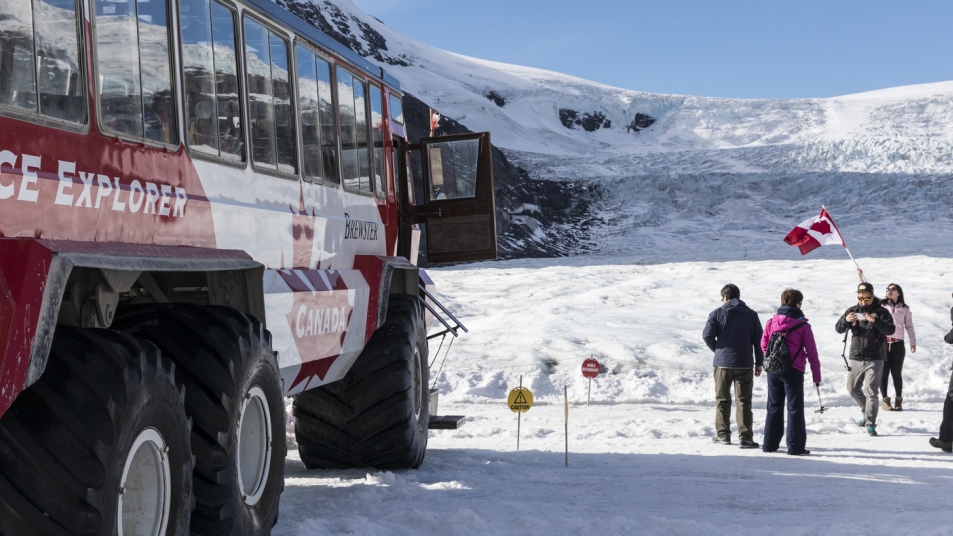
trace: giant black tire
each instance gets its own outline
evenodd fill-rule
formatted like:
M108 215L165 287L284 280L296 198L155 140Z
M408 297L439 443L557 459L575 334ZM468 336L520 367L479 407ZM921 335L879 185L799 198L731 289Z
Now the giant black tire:
M193 421L191 444L196 461L193 483L196 506L191 519L191 533L200 536L248 535L269 534L277 521L280 496L284 486L283 474L286 451L286 418L276 354L272 350L270 334L256 318L227 307L175 304L171 305L145 305L127 308L114 322L114 326L155 344L177 365L177 380L183 383L186 391L185 411ZM262 476L247 483L243 479L242 471L251 458L239 453L242 429L239 421L249 400L261 403L263 421L262 432L270 431L270 441L261 459L264 465L257 469ZM252 467L245 475L253 474L256 468Z
M40 535L116 535L120 490L126 459L135 458L141 449L132 450L142 435L157 432L160 437L152 463L163 457L168 460L169 518L165 535L187 535L192 504L192 459L188 437L190 425L184 412L183 391L175 386L175 365L150 344L116 331L59 327L55 333L46 370L37 382L21 393L0 421L0 534L7 536ZM136 490L124 490L127 505ZM163 441L168 450L161 455ZM125 534L132 532L127 524Z
M421 308L417 296L391 295L386 322L372 336L366 347L342 380L295 395L293 407L296 439L301 460L309 468L375 467L382 469L418 468L425 456L428 435L429 413L429 383L428 348Z

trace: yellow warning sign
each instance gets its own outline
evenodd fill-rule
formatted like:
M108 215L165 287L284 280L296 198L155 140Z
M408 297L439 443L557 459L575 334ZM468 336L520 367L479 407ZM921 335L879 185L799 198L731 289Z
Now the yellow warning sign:
M510 392L508 398L508 405L512 412L526 412L533 406L533 396L530 390L524 387L517 387Z

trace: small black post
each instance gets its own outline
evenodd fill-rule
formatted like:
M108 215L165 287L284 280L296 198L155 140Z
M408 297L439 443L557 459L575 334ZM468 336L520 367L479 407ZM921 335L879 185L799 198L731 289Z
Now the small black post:
M569 468L568 467L568 414L569 410L568 401L568 386L564 386L564 393L565 415L565 467Z
M517 444L517 452L519 449L520 432L521 418L521 411L519 411L518 414L518 423ZM522 384L522 374L520 377L520 381L519 386L521 390Z

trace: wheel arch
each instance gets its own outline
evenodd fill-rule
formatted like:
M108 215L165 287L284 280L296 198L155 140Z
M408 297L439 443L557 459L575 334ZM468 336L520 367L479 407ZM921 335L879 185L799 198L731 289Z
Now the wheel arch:
M151 287L168 301L204 300L209 304L230 306L265 321L262 281L263 266L243 251L188 247L79 242L36 239L0 239L0 417L4 414L19 393L37 381L45 371L55 330L59 324L84 325L81 311L84 299L73 295L76 288L93 289L89 297L94 300L99 321L106 324L94 327L108 327L120 304L118 296L127 296L135 284L140 288ZM162 292L157 280L172 285L177 281L199 282L187 296ZM108 312L98 304L113 305L113 310Z

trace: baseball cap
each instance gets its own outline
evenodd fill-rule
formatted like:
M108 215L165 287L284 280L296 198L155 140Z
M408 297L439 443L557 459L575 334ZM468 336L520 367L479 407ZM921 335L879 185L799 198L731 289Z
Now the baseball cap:
M874 292L874 287L871 283L863 282L858 285L857 289L857 293L861 293L861 292L873 294Z

